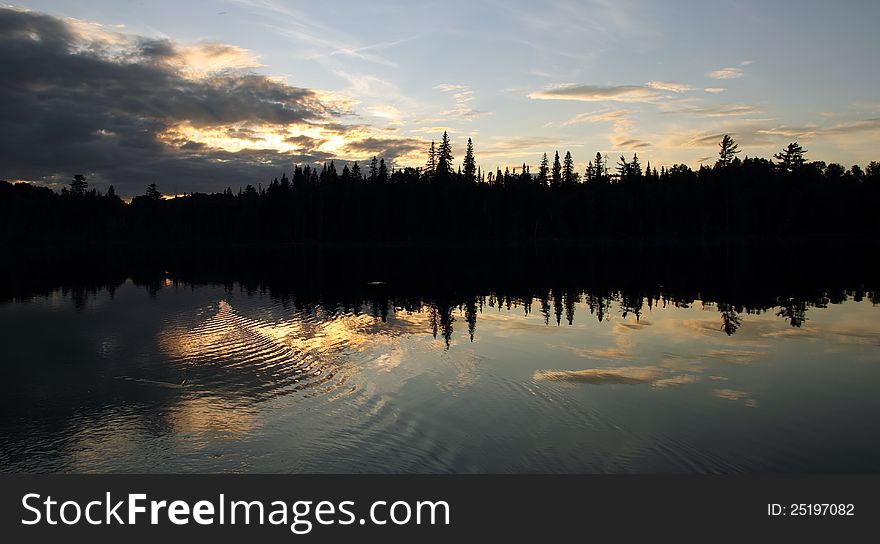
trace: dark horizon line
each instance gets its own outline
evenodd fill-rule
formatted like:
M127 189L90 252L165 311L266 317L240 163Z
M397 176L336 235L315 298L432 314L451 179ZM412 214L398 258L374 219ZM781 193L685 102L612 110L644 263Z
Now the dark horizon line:
M694 172L738 166L747 161L768 162L771 167L784 169L790 172L806 168L828 176L880 177L880 161L869 161L867 165L853 164L849 169L841 163L820 160L806 161L806 151L795 140L770 159L756 155L752 156L736 157L740 152L735 141L726 134L719 145L722 149L713 166L708 166L702 161L696 170L685 163L674 163L670 166L661 165L658 172L656 164L652 167L650 160L646 161L646 170L642 171L638 151L634 151L631 162L627 163L626 153L621 154L611 170L608 152L597 151L596 155L591 157L584 173L574 170L574 159L568 149L560 161L559 149L555 150L552 165L546 152L542 156L537 173L531 173L532 164L523 163L512 168L506 164L504 171L497 165L492 169L485 169L475 163L471 138L468 138L468 151L456 172L452 164L452 149L445 130L440 145L446 144L448 159L446 176L481 183L498 183L499 175L527 177L532 181L552 186L554 181L558 183L586 183L597 179L615 183L628 176L657 176L669 171ZM332 170L336 175L351 177L356 181L373 181L373 177L384 175L386 181L393 181L393 175L400 172L410 175L414 174L429 181L438 174L442 166L431 154L440 155L440 151L435 151L435 143L432 139L428 160L424 166L396 166L393 157L386 165L385 158L378 155L366 160L331 159L323 161L297 162L291 164L291 176L297 170L309 168L311 172ZM23 184L55 190L59 182L0 179L0 183ZM210 192L176 191L172 194L158 196L175 198L196 195L219 195L226 190ZM571 166L570 179L565 179L565 172L560 172L562 178L557 178L556 168L561 170ZM121 197L126 203L140 195L132 194ZM372 171L369 175L359 167L361 162ZM88 181L84 174L74 174L73 178ZM115 192L114 183L108 183L108 190ZM253 183L238 186L239 192ZM276 176L272 181L266 180L268 185L280 179ZM282 179L286 178L287 170L282 169ZM159 188L155 182L146 187ZM468 158L473 170L468 172ZM638 167L638 172L626 171ZM432 159L436 166L430 168Z

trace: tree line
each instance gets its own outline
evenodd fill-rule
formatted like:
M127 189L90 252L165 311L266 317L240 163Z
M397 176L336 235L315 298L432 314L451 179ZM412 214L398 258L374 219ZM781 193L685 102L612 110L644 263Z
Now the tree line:
M614 164L600 151L582 172L576 171L571 153L543 155L534 174L529 166L485 171L477 165L473 141L469 138L461 165L455 167L452 145L445 131L439 143L431 142L424 167L390 168L383 158L375 157L362 169L360 163L297 165L274 180L211 194L193 193L177 198L164 198L156 182L126 204L111 187L104 193L90 187L87 179L78 173L61 192L29 184L0 182L0 235L7 244L40 242L101 244L236 243L268 243L461 244L502 241L518 243L612 241L620 239L679 240L793 238L818 239L875 240L880 228L876 211L880 192L880 163L872 162L865 168L807 160L807 151L795 141L771 158L740 157L739 145L727 134L721 139L716 163L694 170L682 163L658 169L637 156L621 156Z

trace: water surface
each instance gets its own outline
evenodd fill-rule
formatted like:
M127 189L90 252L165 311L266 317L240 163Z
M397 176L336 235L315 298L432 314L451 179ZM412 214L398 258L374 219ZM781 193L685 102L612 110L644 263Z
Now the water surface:
M537 288L515 297L490 290L425 299L402 293L386 282L357 282L346 298L309 300L241 284L189 283L168 278L142 285L129 279L113 286L58 288L37 296L13 297L0 305L0 327L3 343L0 465L3 471L124 472L575 472L606 473L709 472L876 472L880 456L880 311L872 294L858 291L822 292L803 299L778 297L770 304L737 305L641 291Z

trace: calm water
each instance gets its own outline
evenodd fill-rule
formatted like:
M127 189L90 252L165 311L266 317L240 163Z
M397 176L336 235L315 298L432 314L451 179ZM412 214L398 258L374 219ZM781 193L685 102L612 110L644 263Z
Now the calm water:
M486 292L445 303L396 297L393 285L354 285L364 303L329 306L239 286L162 282L143 287L128 280L112 289L57 289L41 296L10 299L0 305L0 333L3 342L0 429L0 465L3 471L128 472L697 472L878 471L880 462L880 309L859 293L751 308L610 291L601 295L548 289L519 299Z

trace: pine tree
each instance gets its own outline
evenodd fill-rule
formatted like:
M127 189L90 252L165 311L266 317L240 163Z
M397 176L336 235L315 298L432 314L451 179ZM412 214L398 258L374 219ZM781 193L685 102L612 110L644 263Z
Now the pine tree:
M617 171L619 179L622 182L627 180L629 175L630 169L630 165L622 154L619 161L617 165Z
M433 179L437 169L437 155L435 146L435 142L432 140L430 148L429 147L428 158L425 167L425 175L428 180Z
M642 171L639 160L636 154L634 152L633 160L630 164L630 174L632 178L639 179L642 175Z
M561 182L561 167L559 155L558 151L556 151L554 160L552 168L551 186L558 186Z
M162 198L162 194L158 191L156 183L152 183L147 186L145 195L147 199L154 201L158 201Z
M774 158L780 161L779 167L786 172L793 172L802 167L805 161L805 156L806 150L796 142L794 142L789 144L783 151L774 155Z
M538 181L540 185L547 185L549 170L549 163L548 158L546 153L544 153L540 164L538 176Z
M70 194L77 196L84 196L88 187L88 183L85 177L81 174L76 174L73 178L69 185L70 189Z
M719 158L716 162L716 167L721 168L727 168L733 161L736 154L740 153L738 146L732 138L727 134L725 134L719 146L720 147Z
M351 173L352 178L356 181L360 181L362 179L361 177L361 173L359 165L356 161L352 166Z
M379 183L383 183L387 182L388 178L388 173L384 158L382 158L379 163L378 170L378 179Z
M375 183L378 179L379 172L378 163L378 159L375 155L371 160L370 165L369 181Z
M571 151L567 151L563 161L562 174L562 180L566 185L570 185L575 183L576 173L574 170L574 165L572 156L570 152Z
M449 140L448 134L445 130L439 147L437 151L437 176L442 179L446 179L453 173L452 166L452 162L453 160L451 144Z
M468 137L466 153L464 160L464 177L467 182L473 183L476 178L476 167L473 149L472 139Z

